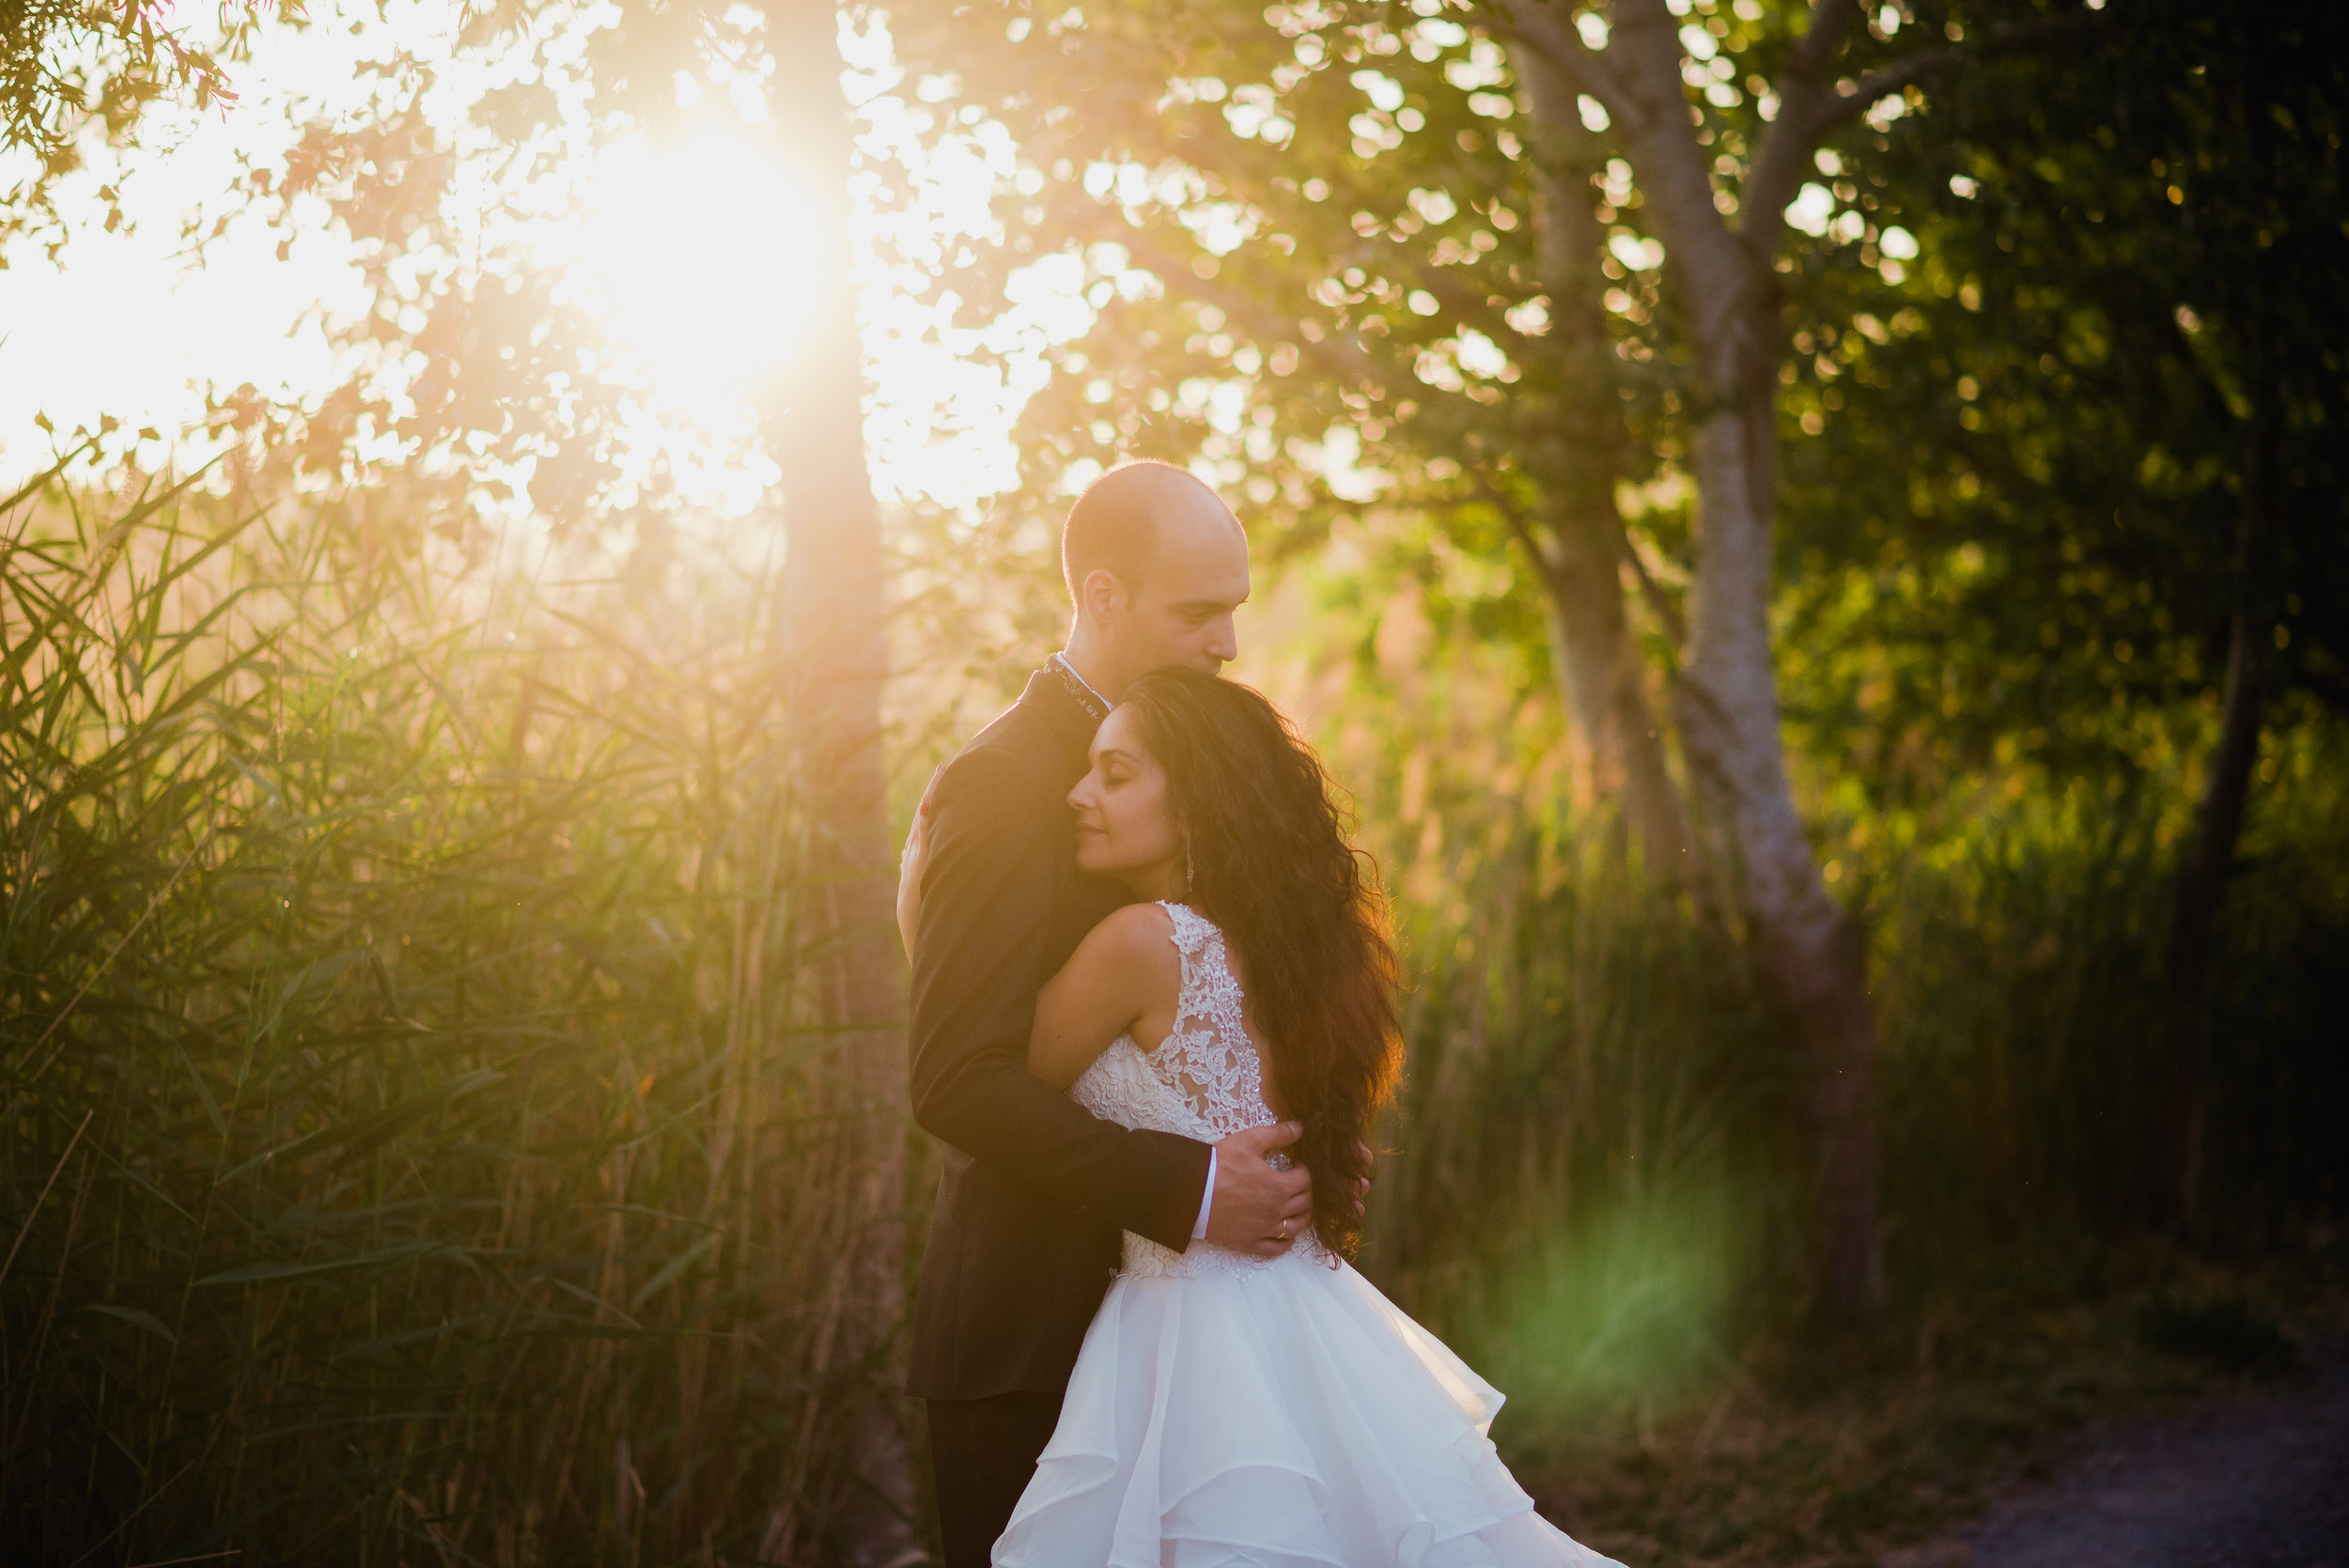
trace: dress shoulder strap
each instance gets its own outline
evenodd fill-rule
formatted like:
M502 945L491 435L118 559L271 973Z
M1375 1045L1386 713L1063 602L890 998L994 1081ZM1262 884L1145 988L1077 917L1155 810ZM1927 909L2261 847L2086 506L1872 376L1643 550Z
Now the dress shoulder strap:
M1174 1027L1151 1058L1153 1069L1190 1101L1193 1110L1221 1135L1274 1120L1263 1101L1260 1064L1245 1028L1243 994L1229 963L1224 935L1214 923L1183 904L1167 900L1161 904L1173 923L1172 938L1181 959L1181 986Z
M1159 907L1167 912L1173 924L1172 940L1186 961L1185 970L1188 974L1190 960L1204 954L1214 939L1221 936L1220 929L1210 921L1182 903L1167 900L1159 902Z
M1220 926L1190 907L1175 901L1160 901L1173 924L1171 939L1180 957L1181 980L1176 1019L1199 1019L1221 1023L1217 1003L1227 999L1236 1009L1239 993L1237 977L1231 972L1225 940Z

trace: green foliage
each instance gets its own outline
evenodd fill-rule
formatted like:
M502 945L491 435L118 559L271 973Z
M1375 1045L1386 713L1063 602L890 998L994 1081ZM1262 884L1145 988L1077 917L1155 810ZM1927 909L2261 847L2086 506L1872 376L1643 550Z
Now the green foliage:
M1959 77L1846 165L1835 190L1869 225L1914 231L1922 255L1896 282L1848 248L1807 252L1791 287L1798 351L1784 401L1788 647L1840 668L1789 678L1811 750L1839 747L1858 729L1854 776L1879 809L1914 800L1923 753L1958 767L1996 768L2024 757L2059 774L2155 768L2181 735L2150 713L2185 710L2221 682L2228 613L2248 571L2254 613L2275 627L2288 675L2326 694L2338 689L2345 623L2340 426L2349 407L2340 280L2349 274L2349 238L2340 227L2344 39L2340 14L2320 7L2237 11L2184 4L2157 8L2094 48ZM2264 485L2283 536L2244 559L2238 523L2252 485ZM2254 473L2252 387L2282 410L2274 474Z
M956 290L981 303L1002 299L1006 277L1048 248L1081 254L1097 316L1085 335L1053 353L1061 372L1030 402L1022 423L1022 481L1037 496L1124 456L1210 459L1281 550L1314 549L1366 489L1330 480L1331 431L1414 507L1488 556L1505 554L1510 537L1493 495L1463 474L1496 474L1542 449L1570 367L1537 342L1548 318L1532 219L1536 179L1513 68L1481 13L1423 18L1394 6L1116 6L1054 15L1013 4L907 9L892 18L902 56L951 82L1011 130L1029 171L1000 202L1007 233L950 277ZM1626 416L1649 432L1666 390L1643 336L1619 317ZM1637 474L1652 458L1626 444L1621 458ZM1623 285L1652 305L1652 273Z
M856 1201L839 1152L862 1110L798 993L801 817L778 782L777 682L740 584L682 637L674 617L599 590L528 590L428 567L436 551L394 532L373 496L235 517L202 491L148 481L125 501L53 483L13 509L0 553L0 760L10 807L0 823L0 1354L6 1360L0 1524L16 1561L155 1560L234 1548L268 1561L696 1561L814 1550L841 1495L835 1412L869 1374L833 1353Z
M0 197L0 243L41 219L56 219L51 197L54 180L80 164L79 139L94 127L116 143L132 140L147 107L174 92L184 93L198 110L233 100L226 70L248 46L267 0L235 0L219 8L219 34L210 39L171 24L171 7L157 0L128 0L119 6L78 0L11 0L0 9L0 155L24 153L33 159L32 173ZM300 18L300 0L274 0L281 16ZM108 189L100 195L111 203L116 194Z

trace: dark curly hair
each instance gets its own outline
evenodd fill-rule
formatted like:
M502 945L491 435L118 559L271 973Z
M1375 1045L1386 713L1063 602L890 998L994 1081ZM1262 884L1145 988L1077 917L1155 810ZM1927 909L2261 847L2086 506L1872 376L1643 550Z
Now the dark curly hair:
M1323 1246L1341 1255L1352 1256L1361 1234L1353 1210L1356 1183L1368 1175L1363 1151L1375 1118L1393 1089L1400 1060L1395 961L1374 863L1349 844L1331 783L1315 753L1259 691L1187 668L1171 666L1142 676L1124 696L1168 782L1170 809L1188 836L1193 877L1190 901L1223 930L1242 966L1253 1024L1269 1043L1282 1110L1305 1126L1295 1152L1314 1179L1314 1224Z

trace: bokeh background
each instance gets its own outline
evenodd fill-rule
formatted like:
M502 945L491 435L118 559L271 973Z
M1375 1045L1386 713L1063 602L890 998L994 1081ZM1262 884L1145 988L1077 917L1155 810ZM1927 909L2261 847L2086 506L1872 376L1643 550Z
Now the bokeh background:
M0 1539L11 1563L910 1563L931 1548L921 1431L896 1369L936 1154L906 1116L894 847L930 768L1009 700L1066 625L1052 544L1068 498L1123 458L1186 463L1234 505L1256 562L1238 663L1322 748L1392 891L1410 983L1407 1081L1386 1133L1362 1267L1511 1394L1494 1436L1554 1518L1628 1563L1873 1563L1959 1518L2055 1432L2285 1374L2342 1311L2349 940L2348 211L2340 180L2349 22L2332 7L2164 0L1670 0L1145 5L322 1L306 10L28 0L0 21Z

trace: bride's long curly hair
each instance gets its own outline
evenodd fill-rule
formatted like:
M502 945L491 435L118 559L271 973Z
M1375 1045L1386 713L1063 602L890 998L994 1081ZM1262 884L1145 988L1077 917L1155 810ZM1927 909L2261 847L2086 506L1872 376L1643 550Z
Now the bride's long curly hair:
M1377 1113L1392 1093L1400 1063L1396 965L1375 863L1348 842L1334 788L1316 755L1265 697L1250 687L1173 666L1142 676L1124 696L1167 779L1171 812L1188 838L1192 881L1188 901L1222 929L1241 966L1252 1020L1269 1045L1280 1108L1305 1126L1294 1154L1314 1176L1314 1223L1325 1248L1349 1257L1361 1239L1353 1211L1356 1182L1369 1174L1364 1153Z

